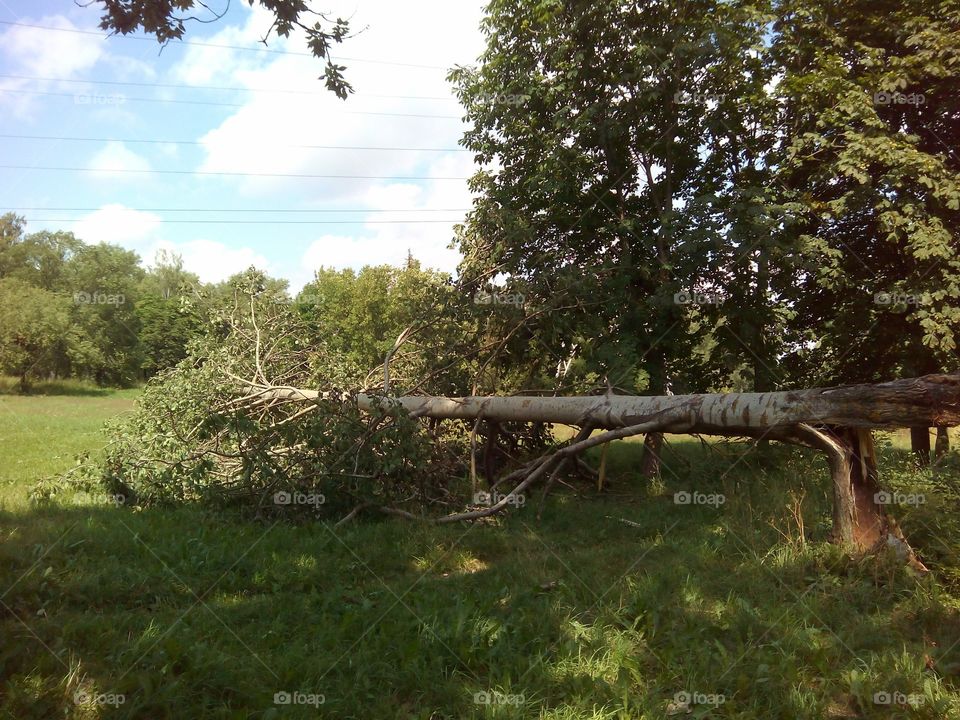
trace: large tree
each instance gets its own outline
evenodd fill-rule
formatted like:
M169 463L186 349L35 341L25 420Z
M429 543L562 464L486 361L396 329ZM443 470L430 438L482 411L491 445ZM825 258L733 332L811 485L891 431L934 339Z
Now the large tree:
M786 109L783 139L786 152L777 175L795 209L800 233L800 250L792 295L794 352L787 362L801 383L861 382L955 369L960 316L960 160L954 151L960 138L960 109L954 81L960 66L960 2L855 3L841 7L791 0L780 5L772 50L783 74L778 90ZM917 428L913 434L915 450L923 463L929 459L928 428Z
M726 297L722 283L733 281L757 299L748 304L739 296L727 326L742 334L748 314L756 335L769 335L765 293L752 276L751 261L766 254L769 210L763 197L764 153L770 143L762 92L768 71L756 57L767 19L761 7L714 2L639 4L617 1L532 3L525 0L499 0L489 5L484 25L488 45L478 69L458 69L452 76L473 127L463 139L483 166L471 182L479 197L458 240L465 257L461 270L465 284L477 287L502 274L540 310L530 322L537 340L533 352L547 351L581 372L587 384L605 378L612 385L654 394L681 389L703 390L724 382L715 354L717 313L695 303L718 303ZM760 366L771 364L772 351L761 351ZM655 460L658 437L648 443Z
M788 151L777 177L789 190L800 223L802 271L796 276L796 334L811 333L817 347L800 346L799 356L808 362L795 366L808 381L855 382L948 369L956 362L957 336L960 326L960 164L952 149L960 135L960 108L952 82L960 65L960 3L860 3L842 8L793 1L782 4L774 49L784 73L778 90L789 111L784 141Z

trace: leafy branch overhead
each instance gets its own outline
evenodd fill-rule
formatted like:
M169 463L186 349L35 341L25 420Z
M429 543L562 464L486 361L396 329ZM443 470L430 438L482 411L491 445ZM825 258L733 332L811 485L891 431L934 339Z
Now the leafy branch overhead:
M124 35L142 30L146 33L154 35L161 44L183 39L189 22L212 23L223 18L230 6L230 0L225 0L223 11L217 12L201 0L88 0L87 4L97 3L103 6L100 27L105 30ZM286 38L299 29L304 33L309 48L313 55L325 62L325 71L321 76L327 89L343 100L354 90L342 74L346 67L337 63L332 56L332 47L343 42L349 33L349 20L313 10L305 0L248 0L250 7L257 3L275 16L272 24L265 30L262 42L266 45L271 33Z

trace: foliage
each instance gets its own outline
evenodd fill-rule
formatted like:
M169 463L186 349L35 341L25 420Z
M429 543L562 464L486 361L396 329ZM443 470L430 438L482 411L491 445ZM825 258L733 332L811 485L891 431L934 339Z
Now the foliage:
M292 306L264 290L263 275L252 271L235 279L235 308L222 311L227 334L195 340L185 361L157 375L145 387L134 414L111 428L113 440L103 459L84 468L73 480L121 494L142 505L196 502L213 505L240 504L267 515L284 514L293 517L343 515L361 504L418 506L445 499L446 486L462 472L465 446L430 436L425 425L405 417L393 418L384 411L363 414L343 385L352 378L351 367L310 334ZM269 380L273 385L316 388L323 395L311 405L258 402L255 384Z
M160 370L173 367L187 356L187 344L202 335L205 325L202 311L195 300L202 291L201 284L197 276L184 270L182 258L161 249L157 254L154 264L141 282L139 292L141 299L136 302L135 310L139 327L138 337L141 366L148 378Z
M960 162L952 150L960 136L958 102L953 81L960 66L960 6L956 3L856 3L839 8L791 0L782 4L771 50L783 73L777 91L787 112L783 141L783 161L776 174L795 213L799 243L796 282L788 292L797 311L791 324L796 351L787 364L797 382L827 383L882 380L898 375L918 375L956 366L957 334L960 329L960 246L956 235L960 222Z
M631 391L663 392L670 383L676 389L705 390L720 383L710 337L718 322L677 297L723 290L721 273L749 267L748 256L765 228L763 197L753 189L763 185L764 119L763 103L754 103L755 118L742 110L745 93L757 98L769 72L749 52L762 38L765 18L761 8L709 2L654 5L594 2L532 4L521 0L492 2L484 23L488 47L477 70L460 68L451 74L473 126L464 139L483 165L470 184L480 196L458 239L465 259L461 269L467 282L481 283L499 273L507 274L511 288L530 297L540 313L530 321L536 340L531 351L541 355L542 347L589 385L604 376ZM732 287L727 295L733 315L752 306ZM725 231L740 213L739 233ZM760 308L755 323L767 335Z
M452 325L449 310L454 290L448 275L423 268L411 257L403 268L384 265L363 267L360 271L319 268L312 283L306 284L295 300L295 307L316 342L322 343L346 363L357 369L356 387L365 386L365 373L382 366L387 353L404 329L432 324L428 342L440 345L438 336L443 334L442 326ZM405 347L395 363L402 367L407 353Z
M960 292L958 223L957 98L950 83L960 63L960 11L956 2L825 6L804 1L638 4L616 1L563 3L498 0L489 5L483 27L488 44L477 68L457 68L451 75L472 126L463 139L481 165L470 185L479 196L458 236L464 286L477 288L500 274L509 289L533 299L525 321L532 341L510 357L515 366L535 367L545 350L582 390L604 377L630 391L707 390L751 385L753 389L885 379L950 369L955 365Z
M344 66L337 64L332 57L332 46L341 43L349 34L349 21L338 17L333 21L328 14L312 10L306 0L259 0L259 5L273 14L275 19L265 33L264 43L272 31L281 37L287 37L298 28L305 33L307 44L312 54L326 63L324 74L320 76L327 88L341 99L346 99L352 88L343 76ZM125 35L140 30L155 36L160 43L183 39L188 21L210 22L220 18L226 11L218 15L201 0L95 0L104 7L100 25L102 29ZM203 20L190 12L194 11L202 14L205 9L213 17ZM311 23L311 15L319 19ZM251 7L256 0L247 0Z
M49 373L55 368L58 357L63 354L70 338L74 337L69 320L69 308L64 298L15 278L0 278L0 372L13 374L20 378L21 391L28 390L32 380Z

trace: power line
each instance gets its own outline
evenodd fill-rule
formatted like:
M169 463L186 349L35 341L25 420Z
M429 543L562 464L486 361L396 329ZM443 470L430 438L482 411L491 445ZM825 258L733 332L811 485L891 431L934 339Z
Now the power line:
M186 84L99 80L89 79L78 79L1 74L0 78L35 81L40 82L56 82L78 84L90 84L120 86L147 87L170 89L205 90L288 94L324 97L329 96L329 91L263 88L249 88L237 86L192 85ZM456 99L451 96L432 96L369 94L353 95L353 99L371 98L452 101Z
M162 223L185 224L226 224L251 225L256 224L281 225L288 224L311 225L354 225L385 224L389 225L398 224L454 224L462 222L464 218L457 218L448 220L395 220L391 221L381 220L336 220L332 221L326 220L203 220L159 219L154 222ZM30 223L78 223L86 221L82 219L55 219L29 218L24 221Z
M320 179L357 179L380 180L468 180L468 177L438 176L381 176L359 175L323 174L271 173L265 172L228 172L159 169L103 168L89 168L58 166L43 166L13 165L1 164L0 169L56 171L107 173L192 175L217 176L281 177L285 178Z
M194 212L203 213L212 212L235 213L281 213L306 214L321 213L354 214L421 212L467 212L471 208L420 208L384 209L263 209L238 208L122 208L134 212ZM94 212L104 209L101 207L92 208L42 207L6 207L12 211L71 212Z
M0 88L0 92L9 93L73 98L77 104L121 104L110 102L92 102L93 98L101 97L108 99L109 95L99 96L82 93L64 93L45 91ZM129 101L148 102L168 104L180 104L227 107L244 107L246 103L233 103L213 101L159 98L130 97L122 94L123 102ZM457 115L446 115L426 114L344 110L339 108L332 110L323 110L324 113L330 112L340 114L365 115L422 118L447 119L462 119ZM89 98L86 103L78 99L85 97Z
M118 35L105 35L101 32L69 28L61 28L9 21L0 21L0 25L30 28L54 32L64 32L96 36L105 39L112 37L117 37L128 40L157 42L154 38L138 36ZM184 40L179 40L178 43L187 46L205 47L284 55L292 55L310 57L315 57L312 53L296 51L280 50L263 47L252 47ZM330 58L337 62L344 61L423 69L442 70L450 70L445 66L399 62L393 61L364 59L338 55ZM162 43L164 48L170 43Z
M134 139L128 138L75 137L62 136L10 134L0 133L0 138L38 140L92 142L117 142L135 144L165 144L188 145L204 145L203 141L195 140ZM305 144L280 144L272 147L300 148L307 149L382 151L442 152L471 152L464 148L426 148L404 147L354 146L317 145Z

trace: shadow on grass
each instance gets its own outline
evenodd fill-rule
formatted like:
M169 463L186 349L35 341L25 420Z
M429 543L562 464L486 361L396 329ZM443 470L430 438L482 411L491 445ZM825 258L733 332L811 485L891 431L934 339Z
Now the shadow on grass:
M619 448L610 457L610 494L582 499L572 492L553 494L539 523L534 502L494 524L435 528L391 520L360 522L335 530L330 523L260 525L191 508L134 512L121 508L59 505L0 515L2 584L0 670L2 710L17 718L94 716L72 702L78 690L105 701L123 695L124 703L92 709L123 718L335 717L340 718L638 718L687 717L686 708L669 703L689 699L692 717L749 718L897 717L905 709L873 702L877 693L925 694L908 717L940 718L956 700L955 673L960 664L958 603L930 578L918 580L884 559L857 562L825 543L808 541L829 514L826 474L812 454L774 448L763 456L733 452L726 463L695 446L677 443L666 455L663 481L652 485L631 476L636 452ZM808 534L789 532L784 509L801 485L808 487L802 508ZM678 491L725 498L714 505L673 502Z
M10 377L0 376L0 395L42 396L104 397L113 393L116 389L101 387L89 382L74 380L63 380L41 381L31 384L26 392L22 392L18 380Z

